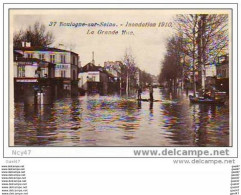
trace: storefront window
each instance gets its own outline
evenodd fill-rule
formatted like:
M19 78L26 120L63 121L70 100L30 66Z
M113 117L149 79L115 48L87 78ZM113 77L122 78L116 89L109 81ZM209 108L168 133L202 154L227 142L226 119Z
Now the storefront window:
M17 69L17 73L18 77L25 77L25 66L19 65Z

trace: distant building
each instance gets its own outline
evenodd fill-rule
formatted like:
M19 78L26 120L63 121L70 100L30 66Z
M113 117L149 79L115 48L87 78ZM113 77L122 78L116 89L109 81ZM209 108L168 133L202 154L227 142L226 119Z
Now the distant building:
M205 68L205 87L207 88L209 86L215 86L216 84L216 65L214 64L209 64L211 65L206 65Z
M205 67L205 71L206 77L215 77L216 75L216 65L214 64L210 64L212 65L206 65Z
M100 66L96 66L92 63L88 63L88 64L81 68L78 78L79 80L78 85L79 89L85 91L85 92L105 94L111 91L112 85L115 81L114 76L107 72L104 68Z
M158 76L152 75L151 74L152 81L152 85L156 87L159 86Z
M116 79L116 80L121 77L121 66L123 66L123 63L120 61L108 61L104 62L104 67L106 71L113 75Z
M217 78L220 79L229 78L229 56L227 55L222 55L224 56L220 56L218 59L217 68Z
M126 83L127 79L126 70L126 65L124 65L122 61L108 61L104 62L104 67L106 71L114 76L115 82L119 83L116 86L116 90L120 91L120 93L125 93L126 89ZM138 76L139 78L139 75Z
M229 93L229 55L223 55L218 58L217 69L217 73L216 88L221 91L226 91L224 92Z

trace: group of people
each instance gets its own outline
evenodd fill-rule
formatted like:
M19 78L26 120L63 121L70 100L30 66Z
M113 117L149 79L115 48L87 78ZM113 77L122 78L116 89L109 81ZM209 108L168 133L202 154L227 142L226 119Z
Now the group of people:
M149 84L149 90L150 100L152 103L154 99L153 96L153 88L151 84ZM137 89L138 96L138 100L141 100L142 98L141 99L142 89L140 85L139 85Z

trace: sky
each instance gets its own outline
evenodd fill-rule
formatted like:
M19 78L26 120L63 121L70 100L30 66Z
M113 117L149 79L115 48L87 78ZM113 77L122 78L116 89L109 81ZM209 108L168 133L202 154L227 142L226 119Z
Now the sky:
M46 26L46 30L52 32L55 38L55 40L52 46L59 47L59 44L63 44L65 49L78 53L82 66L86 64L92 60L92 53L94 50L96 66L100 64L102 67L105 61L112 61L123 60L124 55L126 50L134 56L136 64L139 68L148 72L154 75L158 75L160 72L160 63L163 58L166 51L166 47L167 39L173 34L173 27L158 27L159 23L162 23L171 25L174 15L164 11L148 10L66 10L57 11L37 10L27 11L19 11L10 16L11 20L12 33L17 31L26 29L29 25L33 25L37 21L38 21ZM116 27L102 27L98 26L90 27L78 27L60 26L61 23L96 23L100 24L102 22L109 25L115 23ZM143 27L126 27L126 22L131 23L141 23L156 24L156 27L151 27L147 26ZM97 34L101 31L118 31L118 34ZM125 30L132 35L122 34L122 30ZM55 26L50 26L50 22L56 22ZM94 34L87 34L88 31L94 31Z
M59 44L64 44L64 49L71 50L79 54L79 58L82 66L92 61L92 53L94 50L96 65L100 65L103 66L105 61L114 61L123 60L126 49L131 52L135 59L136 65L141 69L154 75L159 75L161 68L161 61L163 60L166 53L166 47L167 41L175 32L174 28L165 24L170 24L174 25L173 20L176 14L191 13L197 13L197 10L181 10L139 9L118 9L114 10L102 9L79 9L51 10L34 9L30 10L10 10L10 37L13 37L13 33L22 30L26 29L29 25L33 25L37 21L45 25L47 30L53 33L55 40L52 46L59 48ZM60 26L61 23L82 23L80 24L96 23L100 24L101 22L108 24L113 24L117 25L113 27L108 26L102 27L98 26L90 27L85 26L80 27ZM147 26L143 27L126 27L127 22L131 24L134 23L147 23L156 24L155 28ZM98 34L98 31L118 31L118 34ZM129 35L121 35L122 29L133 33ZM167 25L163 27L158 27L159 23ZM205 13L201 9L199 12ZM217 13L217 10L211 12ZM88 33L88 32L94 32L94 34Z

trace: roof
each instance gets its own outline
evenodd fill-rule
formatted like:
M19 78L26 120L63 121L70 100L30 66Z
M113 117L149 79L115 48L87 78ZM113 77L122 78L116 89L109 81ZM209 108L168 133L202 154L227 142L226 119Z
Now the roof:
M99 71L106 74L110 77L115 78L111 73L107 72L104 68L100 66L96 66L92 63L89 63L87 64L83 67L82 67L80 72L96 71Z
M89 63L87 64L81 68L81 72L95 71L99 71L103 72L103 67L99 66L95 66L93 63Z
M60 52L70 52L74 54L79 55L76 53L68 50L58 49L60 48L48 47L37 46L34 46L30 47L17 47L13 49L15 50L30 51L45 51Z
M24 55L19 52L14 50L14 55L22 56Z

